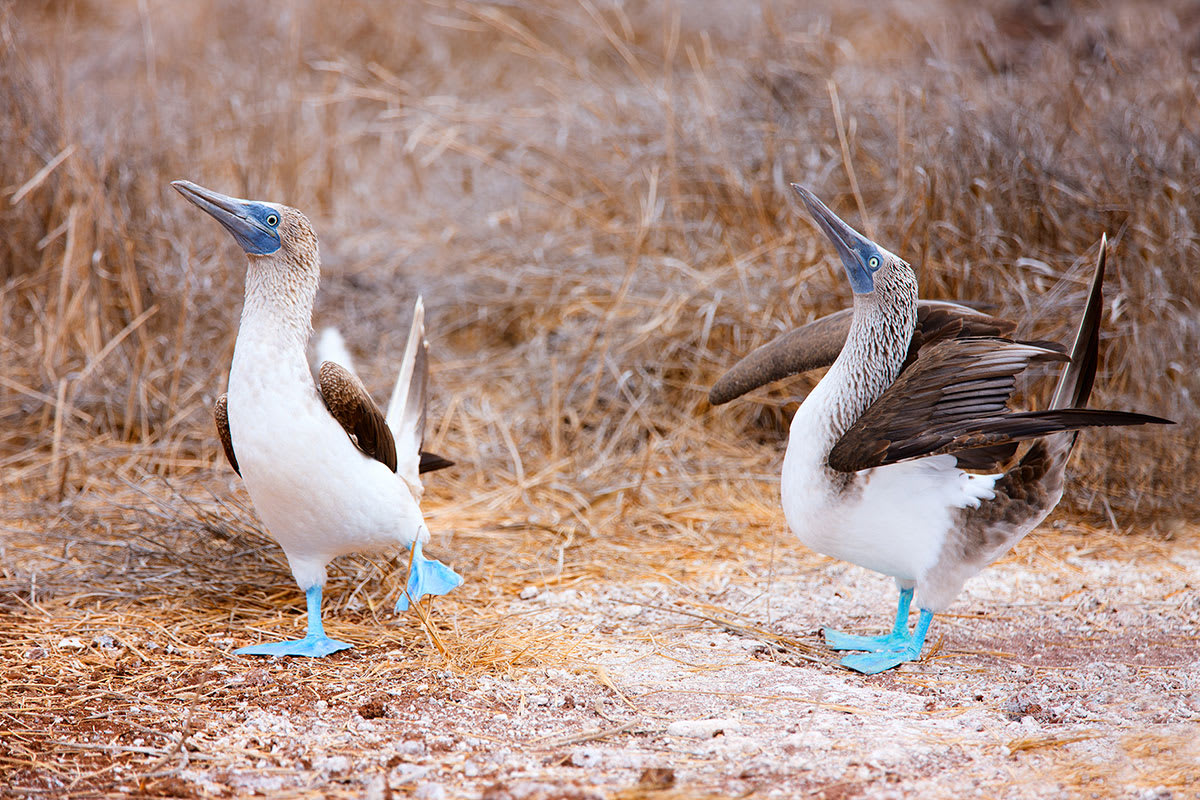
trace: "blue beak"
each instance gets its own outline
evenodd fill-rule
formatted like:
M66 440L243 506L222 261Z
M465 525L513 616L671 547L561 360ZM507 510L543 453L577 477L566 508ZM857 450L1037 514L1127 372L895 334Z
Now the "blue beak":
M277 211L262 203L229 197L185 180L172 181L172 186L187 199L212 216L226 228L246 253L256 255L267 255L275 252L282 246L276 227L279 221ZM274 219L275 225L268 224L269 219Z
M792 186L804 203L817 224L831 241L843 263L847 275L855 293L864 294L874 291L873 273L865 263L865 253L872 252L876 249L871 241L857 232L843 221L826 206L809 190L793 182Z

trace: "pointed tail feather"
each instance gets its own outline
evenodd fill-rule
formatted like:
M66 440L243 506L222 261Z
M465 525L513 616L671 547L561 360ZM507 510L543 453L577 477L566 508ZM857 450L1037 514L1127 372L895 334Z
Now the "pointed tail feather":
M1172 420L1131 412L1086 409L1098 366L1099 333L1103 308L1102 286L1107 260L1107 237L1104 233L1101 240L1097 262L1085 307L1070 354L1071 360L1060 377L1049 410L1024 414L1007 415L1007 423L1044 428L1046 433L1057 430L1063 432L1037 442L1022 459L1022 464L1046 458L1061 471L1075 443L1079 430L1091 427L1122 426L1148 424L1175 424Z
M315 364L318 366L327 361L333 362L344 368L351 373L356 374L355 366L344 339L337 328L330 325L321 330L317 340L315 349L316 353Z
M1099 334L1103 304L1102 285L1106 266L1107 248L1107 236L1103 233L1093 278L1084 311L1070 355L1071 361L1061 375L1051 403L1052 409L1085 407L1093 385L1098 363Z
M396 383L387 408L386 421L395 439L400 467L398 471L415 485L419 485L420 460L419 451L424 437L428 372L427 344L425 336L423 300L419 296L415 304L413 320Z
M421 451L419 455L419 472L422 474L447 468L455 465L455 462L437 454Z

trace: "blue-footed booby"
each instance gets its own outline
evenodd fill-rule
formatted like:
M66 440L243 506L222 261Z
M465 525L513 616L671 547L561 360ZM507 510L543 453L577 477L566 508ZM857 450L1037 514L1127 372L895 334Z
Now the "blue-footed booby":
M919 658L933 615L946 609L968 579L999 558L1045 518L1062 497L1067 460L1080 428L1171 422L1147 415L1085 408L1097 367L1106 240L1102 239L1096 271L1071 355L1056 343L1013 340L1015 324L951 302L918 301L916 276L907 262L853 230L807 189L792 184L820 228L833 243L853 290L853 308L821 318L761 347L733 367L710 391L710 401L716 406L779 378L827 365L829 370L805 399L792 419L781 477L781 500L789 528L811 549L894 577L901 592L893 630L882 636L854 636L826 628L823 635L831 649L865 651L843 657L842 665L870 675ZM1038 361L1065 364L1049 410L1018 413L1007 408L1017 374ZM914 592L920 613L914 629L907 627ZM1014 464L1019 442L1035 440Z
M397 603L398 612L427 594L445 594L463 581L450 567L422 555L421 548L430 538L419 504L422 493L420 473L451 465L439 456L421 452L425 421L428 366L422 301L418 298L397 381L385 417L352 370L329 359L320 364L315 383L305 353L319 278L319 254L316 235L304 214L285 205L232 198L184 180L171 185L227 229L248 256L245 297L226 394L219 397L213 414L227 460L244 481L252 501L271 535L283 548L294 577L307 598L307 635L299 640L266 643L237 649L237 654L323 656L353 646L327 637L322 626L320 605L327 564L339 555L403 546L412 550L407 588Z

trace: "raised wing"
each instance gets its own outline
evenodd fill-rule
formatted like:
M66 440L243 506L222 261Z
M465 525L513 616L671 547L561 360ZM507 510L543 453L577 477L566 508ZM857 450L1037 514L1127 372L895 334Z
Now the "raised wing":
M1059 351L1031 344L988 338L947 340L922 349L917 359L851 427L833 447L827 460L830 467L838 471L853 472L909 459L944 453L955 454L963 468L988 469L1014 453L1018 442L1053 433L1092 427L1167 422L1159 418L1126 412L1083 409L1052 409L1048 411L1013 413L1006 407L1015 385L1015 376L1035 362L1070 360Z
M234 451L229 428L227 408L227 394L222 394L217 398L214 408L214 418L217 430L226 458L236 473L240 476L240 469Z
M840 353L850 328L853 310L846 309L826 316L795 329L756 349L742 359L720 378L708 393L711 405L720 405L774 381L832 364ZM945 339L971 337L1007 337L1015 331L1015 323L953 302L928 300L919 300L917 321L905 367L913 363L920 348Z
M383 414L371 398L360 380L352 372L332 361L324 361L319 368L317 386L328 411L343 428L358 448L368 456L384 464L393 472L397 471L397 448Z

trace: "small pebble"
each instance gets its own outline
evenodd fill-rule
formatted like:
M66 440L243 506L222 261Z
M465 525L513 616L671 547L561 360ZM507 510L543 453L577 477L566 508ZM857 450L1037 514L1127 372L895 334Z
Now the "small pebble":
M710 719L706 720L679 720L672 723L666 728L666 734L672 736L699 738L706 738L738 730L741 726L738 721L730 719Z
M416 789L414 793L415 800L445 800L446 796L446 791L441 785L433 783L421 783Z

